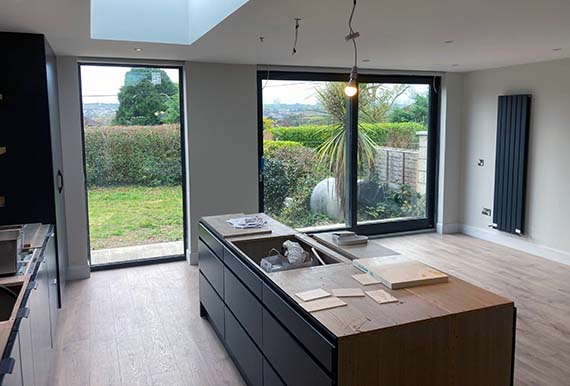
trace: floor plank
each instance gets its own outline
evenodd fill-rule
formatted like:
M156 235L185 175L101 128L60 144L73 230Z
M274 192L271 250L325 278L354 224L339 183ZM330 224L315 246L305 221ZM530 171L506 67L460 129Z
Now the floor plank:
M245 385L239 373L208 323L199 317L198 282L198 269L182 262L107 271L94 272L89 280L69 282L65 306L62 310L55 345L56 351L54 367L52 372L53 386L218 386L222 385L241 386Z

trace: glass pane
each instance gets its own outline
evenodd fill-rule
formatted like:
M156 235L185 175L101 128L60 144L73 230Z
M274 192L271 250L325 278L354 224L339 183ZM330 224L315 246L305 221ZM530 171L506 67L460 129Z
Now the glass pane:
M346 103L342 82L293 81L287 80L265 80L262 85L263 100L264 208L265 212L280 221L295 228L311 228L344 227L344 158Z
M426 218L426 192L427 170L429 85L364 83L359 85L359 102L358 149L358 205L357 209L358 223L393 221Z
M179 84L179 69L166 68L130 67L106 65L81 65L81 74L85 161L88 197L89 230L92 265L112 264L142 259L184 254L183 178L182 167Z

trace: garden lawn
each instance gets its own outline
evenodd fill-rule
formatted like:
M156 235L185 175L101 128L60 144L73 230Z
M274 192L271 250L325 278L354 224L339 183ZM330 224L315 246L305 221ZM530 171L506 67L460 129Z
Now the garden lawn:
M120 187L90 187L88 191L89 225L91 249L101 249L176 241L183 240L183 217L182 188L178 186L146 187L136 186L122 186Z

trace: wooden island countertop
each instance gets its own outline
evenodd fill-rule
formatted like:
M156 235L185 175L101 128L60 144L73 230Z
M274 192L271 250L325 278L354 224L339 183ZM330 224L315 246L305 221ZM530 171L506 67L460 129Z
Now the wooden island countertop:
M345 253L340 249L333 250L327 245L272 220L266 226L273 229L271 234L232 236L225 238L226 244L239 254L249 267L277 287L289 303L303 304L303 301L294 294L320 288L328 292L340 288L359 288L366 292L381 289L399 300L393 303L379 304L369 296L342 298L346 306L309 313L300 306L298 312L304 314L306 319L325 329L336 338L338 355L336 369L337 385L474 385L506 386L511 384L513 367L516 310L512 301L450 275L448 282L396 290L392 290L381 284L363 286L351 276L362 273L350 263L358 249L354 247L350 253ZM297 235L308 243L317 245L320 252L339 257L338 263L271 273L264 272L258 264L239 248L239 242ZM219 237L224 238L217 230L221 223L237 215L208 217L201 220ZM370 240L371 250L379 250L386 255L391 251L376 240Z

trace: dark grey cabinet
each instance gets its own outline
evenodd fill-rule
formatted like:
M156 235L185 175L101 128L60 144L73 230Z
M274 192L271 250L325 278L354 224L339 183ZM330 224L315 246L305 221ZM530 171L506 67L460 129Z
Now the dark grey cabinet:
M22 373L22 369L20 349L20 341L19 337L17 333L10 339L13 340L12 347L11 356L4 360L4 365L11 367L11 371L4 375L3 386L20 386L24 385L23 380Z
M22 368L23 382L25 386L35 386L33 354L31 328L31 314L30 309L26 307L26 311L20 322L19 332L20 342L21 366Z
M55 237L51 236L48 241L45 249L44 256L46 263L45 263L47 271L47 294L49 299L49 303L50 333L50 342L52 349L55 342L55 327L57 323L59 313L58 296L57 283L58 285L57 265L56 263L57 257L55 241Z
M14 361L15 365L11 372L4 374L0 382L2 386L14 385L35 386L52 386L50 382L51 368L53 361L53 346L55 341L57 314L58 310L57 303L57 292L54 288L52 281L56 275L53 269L56 251L54 236L52 233L40 253L36 256L37 261L17 317L12 334L17 337L17 341L9 351L9 345L3 355L3 361Z
M226 307L225 318L225 341L228 349L249 385L254 386L263 386L263 357L260 351L248 336L237 320L232 314L230 310Z
M202 316L208 317L249 386L333 386L335 382L334 364L336 356L336 345L314 328L305 317L298 312L263 279L263 274L250 267L246 261L231 250L231 246L215 236L203 224L199 224L200 307Z
M35 282L35 287L30 293L29 299L32 345L33 371L35 382L35 386L48 386L48 377L50 369L52 348L50 310L48 266L47 259L44 258L40 263Z
M0 147L5 147L5 153L0 156L0 169L2 173L2 182L0 186L0 225L33 223L54 224L57 230L55 272L58 279L55 286L58 290L58 305L60 305L61 289L65 283L64 269L66 265L67 257L65 222L64 184L59 117L56 56L43 35L5 32L0 32L0 52L6 53L0 62L0 121L6 130L0 130Z

